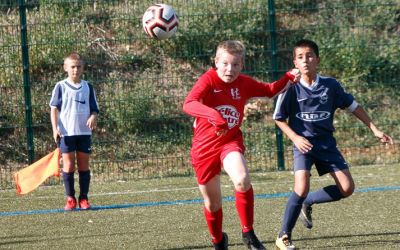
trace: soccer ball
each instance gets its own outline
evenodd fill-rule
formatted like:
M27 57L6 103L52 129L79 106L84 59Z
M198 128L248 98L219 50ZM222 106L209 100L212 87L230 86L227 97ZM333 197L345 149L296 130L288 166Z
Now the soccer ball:
M175 11L171 6L164 4L154 4L147 9L143 16L142 20L142 24L145 31L150 37L160 40L163 40L171 37L176 33L179 22L178 16Z

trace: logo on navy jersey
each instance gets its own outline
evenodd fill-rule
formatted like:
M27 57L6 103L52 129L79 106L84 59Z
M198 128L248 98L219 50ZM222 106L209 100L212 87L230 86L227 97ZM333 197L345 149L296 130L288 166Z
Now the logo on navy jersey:
M300 98L302 99L297 99L298 102L301 102L307 100L309 98Z
M327 93L329 89L327 87L321 95L320 98L320 102L321 104L325 104L328 100L328 96Z
M234 100L240 100L241 98L239 91L239 89L237 88L231 88L231 95Z
M300 120L307 121L319 121L327 119L330 117L330 112L324 111L316 111L312 112L300 112L296 114L296 117L300 119Z
M234 106L228 105L220 105L222 106L217 106L215 109L219 111L223 118L227 121L228 125L229 130L230 129L239 124L240 115L240 111L239 113Z
M76 100L74 101L78 102L82 104L85 104L86 103L85 100L81 101L80 100Z

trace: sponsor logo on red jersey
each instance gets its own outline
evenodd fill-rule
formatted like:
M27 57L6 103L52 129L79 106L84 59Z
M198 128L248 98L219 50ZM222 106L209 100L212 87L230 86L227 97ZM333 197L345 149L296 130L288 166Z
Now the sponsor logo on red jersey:
M239 125L240 115L240 114L234 106L228 105L220 105L222 106L217 106L215 109L219 111L223 118L227 121L229 129L233 128L235 126Z

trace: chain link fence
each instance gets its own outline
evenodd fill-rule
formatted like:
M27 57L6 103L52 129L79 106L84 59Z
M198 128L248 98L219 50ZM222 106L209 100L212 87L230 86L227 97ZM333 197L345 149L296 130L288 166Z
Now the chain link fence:
M345 0L323 1L300 0L196 1L171 0L163 2L174 7L180 19L177 35L161 42L147 37L142 28L141 19L144 12L154 2L127 0L9 0L2 0L0 7L0 188L13 188L12 174L55 148L52 137L48 102L55 83L66 77L62 67L64 56L73 51L81 52L86 62L83 79L93 83L100 107L99 126L93 136L93 153L91 157L91 167L94 181L109 181L172 176L192 176L189 154L193 120L181 112L183 99L201 74L211 66L216 45L221 41L229 39L241 39L247 46L245 73L265 81L273 81L292 67L291 49L296 40L303 38L314 39L320 46L321 74L337 77L367 110L379 127L398 140L400 124L398 120L400 68L400 4L398 0ZM246 109L246 119L243 125L250 171L273 171L279 168L290 169L292 160L290 142L277 131L271 118L274 104L271 100L258 99L250 102ZM353 165L400 163L398 148L381 146L369 131L352 116L339 111L335 121L339 146L348 161Z

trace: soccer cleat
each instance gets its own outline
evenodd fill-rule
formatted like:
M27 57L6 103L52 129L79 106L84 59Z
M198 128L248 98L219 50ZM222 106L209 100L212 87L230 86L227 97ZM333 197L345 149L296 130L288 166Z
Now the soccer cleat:
M247 248L251 250L267 250L259 240L252 229L251 231L244 233L242 233L242 239Z
M81 210L86 210L91 208L91 207L87 199L80 199L79 202L79 206Z
M285 234L281 237L278 236L275 243L276 247L276 249L283 250L293 250L297 248L292 244L291 240L287 234Z
M77 204L75 197L69 196L67 198L66 204L64 208L65 211L70 211L76 208Z
M312 207L303 204L302 207L299 218L302 223L306 228L311 229L313 227L312 218L311 213L312 215Z
M227 234L223 232L223 237L221 241L217 243L213 243L214 249L217 250L228 250L228 238Z

